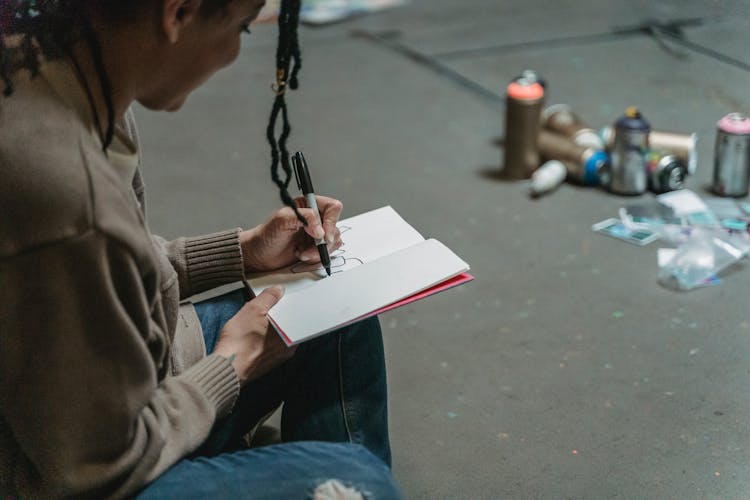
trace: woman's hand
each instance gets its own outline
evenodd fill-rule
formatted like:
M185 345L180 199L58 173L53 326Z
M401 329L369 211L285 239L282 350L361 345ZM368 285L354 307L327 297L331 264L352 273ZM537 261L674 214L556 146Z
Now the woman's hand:
M264 223L252 229L240 233L240 241L242 249L245 272L257 272L274 270L291 264L298 260L305 262L319 262L320 258L313 239L325 238L329 252L333 252L341 246L340 232L336 226L342 211L342 203L338 200L322 196L315 196L320 214L321 223L312 209L306 208L305 197L300 197L295 200L300 212L307 222L306 228L298 219L291 207L284 207L278 210Z
M279 335L270 327L266 316L271 307L277 303L283 295L283 288L277 285L267 288L256 297L245 304L224 326L214 350L215 353L232 360L232 364L240 380L241 385L258 378L284 362L293 356L297 346L287 347Z

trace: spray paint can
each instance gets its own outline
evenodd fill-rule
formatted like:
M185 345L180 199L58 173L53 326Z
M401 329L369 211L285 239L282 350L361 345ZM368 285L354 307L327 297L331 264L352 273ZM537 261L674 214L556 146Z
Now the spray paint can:
M567 168L562 162L555 160L549 160L539 167L532 175L529 190L532 197L538 197L554 190L565 181L567 174Z
M639 195L647 191L648 183L644 154L649 150L649 141L650 125L635 107L629 107L623 116L619 118L615 124L615 136L611 156L611 165L606 186L611 192L624 195Z
M712 186L715 193L721 196L742 197L747 195L750 176L750 118L740 113L730 113L721 119L717 124L717 135L715 148L713 182Z
M570 139L561 135L545 130L541 130L539 135L538 144L540 153L546 160L560 160L567 168L567 179L575 183L588 186L599 186L601 174L609 164L609 159L604 151L576 144Z
M566 104L555 104L546 108L542 114L542 126L548 130L555 132L569 138L576 144L598 150L604 150L604 143L597 131L589 127L575 114L570 106Z
M675 155L668 152L652 150L647 153L645 157L649 184L650 189L656 193L663 193L683 189L685 180L688 174L687 166Z
M506 177L516 179L528 179L540 163L537 143L537 139L541 125L540 121L541 113L544 102L544 88L539 82L538 77L529 74L513 80L507 87L506 104L504 156L504 162L503 173Z
M697 134L693 133L690 134L664 131L652 130L649 135L649 145L653 150L666 151L670 152L677 156L687 167L689 175L694 175L697 169ZM611 126L604 126L599 132L607 150L611 150L614 144L615 129Z

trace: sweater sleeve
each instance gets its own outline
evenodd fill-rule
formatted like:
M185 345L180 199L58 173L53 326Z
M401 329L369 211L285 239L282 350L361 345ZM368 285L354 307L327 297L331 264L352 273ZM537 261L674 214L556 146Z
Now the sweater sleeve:
M244 273L243 260L239 238L240 229L238 228L197 237L180 238L170 241L158 236L153 236L156 244L161 246L178 275L181 299L210 289L244 279Z
M123 245L93 230L72 240L45 246L0 262L0 423L4 423L27 459L32 462L45 488L42 496L126 496L134 493L198 446L206 438L217 416L227 414L239 393L239 382L229 361L217 355L208 356L179 376L164 378L168 355L168 335L159 327L158 280L140 267L137 257Z

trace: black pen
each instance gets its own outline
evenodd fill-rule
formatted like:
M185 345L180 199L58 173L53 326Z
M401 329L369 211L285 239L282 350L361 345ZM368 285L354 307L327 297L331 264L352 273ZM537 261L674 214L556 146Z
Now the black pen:
M319 209L317 205L312 182L308 166L302 153L297 151L292 158L292 162L296 179L299 187L306 199L308 207L312 209L320 217ZM324 239L315 240L315 242L323 265L329 277L331 274L331 265L326 243Z

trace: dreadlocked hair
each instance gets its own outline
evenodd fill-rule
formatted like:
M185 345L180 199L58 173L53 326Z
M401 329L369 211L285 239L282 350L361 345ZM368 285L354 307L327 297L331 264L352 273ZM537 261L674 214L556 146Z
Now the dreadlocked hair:
M298 219L306 226L308 221L301 215L288 190L292 175L288 151L286 143L291 131L285 97L287 87L296 90L299 85L297 74L301 68L301 55L298 39L298 29L301 0L282 0L278 21L279 29L279 37L276 58L276 82L273 88L276 94L269 120L266 133L268 141L271 147L271 176L273 181L279 189L282 202L293 209ZM280 113L282 118L282 125L280 137L276 139L276 124ZM279 174L279 164L286 177L282 180Z
M41 56L48 59L70 58L84 86L94 116L94 120L102 140L102 149L106 152L113 140L115 121L111 82L104 63L102 48L93 26L92 15L94 10L109 22L133 21L148 0L0 0L0 78L4 86L3 94L7 97L13 93L12 74L21 69L27 69L33 78L39 73ZM85 79L78 62L73 56L73 46L79 42L84 42L90 52L107 112L106 127L102 127L96 108L90 83ZM204 0L200 12L208 17L225 7L231 0ZM7 37L20 36L20 43L9 46Z

